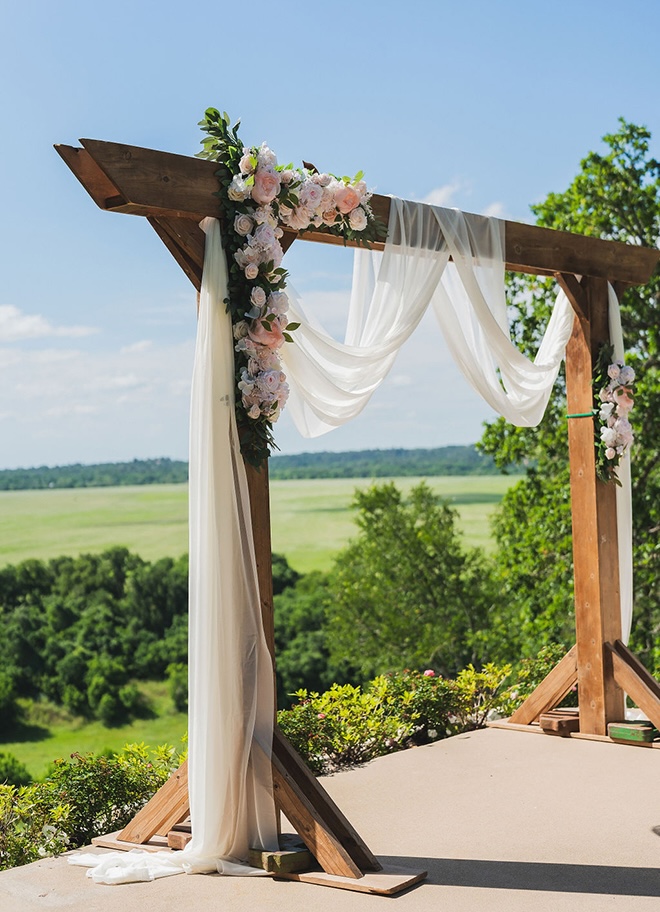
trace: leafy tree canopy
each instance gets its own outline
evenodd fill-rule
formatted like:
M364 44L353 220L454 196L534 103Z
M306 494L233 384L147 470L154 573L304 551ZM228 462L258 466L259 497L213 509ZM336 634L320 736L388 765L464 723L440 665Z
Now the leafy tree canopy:
M496 527L503 592L510 617L509 647L532 653L543 643L572 637L572 561L565 394L563 375L557 384L544 421L537 429L514 428L501 419L487 426L479 446L501 466L532 461L536 468L505 495ZM637 373L635 404L631 417L637 439L632 454L636 591L633 645L653 666L659 659L657 643L660 626L660 540L660 426L656 419L660 406L660 271L644 287L627 287L620 300L628 363ZM564 192L554 192L532 208L539 225L654 248L660 239L660 164L650 153L651 135L647 129L620 119L618 130L603 137L604 151L590 153L582 160L579 173ZM522 351L534 355L557 292L553 280L515 274L508 279L513 334Z

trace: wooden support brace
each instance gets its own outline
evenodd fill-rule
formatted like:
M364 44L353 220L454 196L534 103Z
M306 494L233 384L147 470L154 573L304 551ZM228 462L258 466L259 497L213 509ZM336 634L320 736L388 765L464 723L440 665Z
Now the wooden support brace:
M632 699L658 730L660 727L660 684L654 679L643 665L621 640L617 640L613 645L607 642L606 646L612 665L614 677L618 684Z
M166 836L170 829L185 819L189 813L187 760L178 769L120 833L118 837L121 841L138 844L145 844L156 834Z
M577 681L577 648L575 644L558 664L551 671L517 710L512 715L508 721L515 724L530 724L538 719L543 714L557 706L570 691Z

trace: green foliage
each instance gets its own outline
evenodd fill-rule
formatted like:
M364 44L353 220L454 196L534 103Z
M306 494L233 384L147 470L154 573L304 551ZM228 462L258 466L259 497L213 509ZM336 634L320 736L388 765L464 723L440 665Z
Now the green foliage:
M331 683L343 683L351 678L351 671L344 662L331 661L328 648L326 614L330 606L329 577L319 572L312 572L300 578L296 585L275 596L274 605L275 646L276 650L277 704L280 708L288 707L297 691L304 689L320 692L330 687Z
M480 673L470 666L462 671L454 681L435 675L434 671L393 673L379 676L363 687L337 684L321 694L302 689L296 695L298 702L289 709L278 712L278 725L314 773L329 773L409 746L443 738L450 734L482 727L491 711L506 711L509 707L508 695L503 686L511 671L511 667L488 664Z
M40 783L22 787L0 784L0 870L30 863L46 856L59 854L71 847L67 831L67 825L71 809L69 805Z
M365 678L403 665L437 667L445 676L456 672L468 662L479 663L483 657L484 630L489 626L489 613L496 598L490 565L480 550L464 548L456 528L456 511L435 495L424 482L413 488L406 503L396 486L390 483L355 492L359 536L338 556L332 577L328 610L328 639L332 659L351 663Z
M128 745L119 753L108 756L101 756L73 754L70 759L56 761L50 774L42 784L43 789L67 804L70 810L65 827L72 846L86 845L96 836L123 828L180 764L181 760L173 747L161 747L152 752L143 744Z
M0 784L19 786L26 786L33 780L26 766L19 761L13 754L0 752Z
M183 761L183 756L170 747L161 747L151 751L143 744L130 744L117 754L102 756L73 754L69 760L57 760L45 780L20 788L10 785L0 785L0 871L87 844L96 836L123 828Z
M486 475L495 472L495 464L492 458L479 453L474 446L447 446L442 448L367 450L338 453L332 452L309 453L272 456L269 465L269 475L272 480L310 478L381 478L462 475Z
M503 595L501 630L511 634L499 636L498 658L535 653L541 645L572 639L572 556L568 482L565 384L561 375L545 417L538 429L511 428L501 419L488 426L479 446L500 465L534 463L537 468L507 493L495 528ZM660 522L660 428L655 417L660 407L660 274L657 270L646 287L628 286L621 300L622 322L627 351L626 362L636 370L635 406L630 415L636 438L632 452L634 521L635 622L631 645L651 668L660 659L660 548L656 537ZM605 152L591 152L581 163L581 170L564 192L554 193L532 208L540 225L654 248L660 235L660 163L650 155L650 133L645 128L620 120L617 132L604 136ZM557 292L551 279L518 275L509 278L509 288L513 333L521 349L530 355L534 354Z
M169 693L171 697L176 710L179 712L187 712L188 708L188 668L187 664L178 662L169 664L167 669L167 673Z

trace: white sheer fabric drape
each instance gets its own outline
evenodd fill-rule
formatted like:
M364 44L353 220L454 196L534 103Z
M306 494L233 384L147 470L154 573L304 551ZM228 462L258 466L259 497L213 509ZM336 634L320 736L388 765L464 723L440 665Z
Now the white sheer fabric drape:
M301 323L293 345L284 346L283 359L292 390L289 405L294 422L304 436L317 436L351 419L361 411L394 362L398 350L414 330L431 302L455 361L476 391L496 410L517 426L534 426L541 420L572 328L573 312L564 294L560 292L547 330L534 362L529 360L513 345L509 337L504 284L504 225L502 221L392 198L387 244L382 254L356 250L352 293L345 343L336 342L304 313L300 302L293 297L291 319Z
M90 866L89 876L101 883L121 883L182 873L265 874L246 865L249 847L279 848L270 759L274 714L274 691L271 660L263 631L246 477L235 423L232 325L223 302L227 295L226 263L217 221L208 218L203 224L207 237L191 398L190 471L189 787L193 838L183 851L170 853L123 852L73 856L71 862Z
M382 254L357 249L345 343L335 341L304 313L301 302L293 297L292 319L302 324L296 332L296 344L284 346L285 369L291 386L289 407L298 430L306 437L318 436L353 418L363 409L392 366L398 349L413 331L431 302L451 354L467 380L492 408L516 426L534 426L541 422L575 319L568 298L560 291L536 358L531 362L510 342L504 284L504 222L392 198L387 244ZM628 639L632 620L632 522L629 457L624 458L618 474L623 485L617 491L622 631L624 641ZM618 301L611 287L609 291L611 335L617 359L624 357Z

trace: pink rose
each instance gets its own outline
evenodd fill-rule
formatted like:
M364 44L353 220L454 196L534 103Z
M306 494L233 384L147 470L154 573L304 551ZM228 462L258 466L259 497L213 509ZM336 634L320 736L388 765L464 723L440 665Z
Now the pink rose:
M428 677L435 677L435 673L433 669L428 669L424 671L423 676Z
M281 327L277 321L273 321L269 331L260 319L250 323L249 335L250 339L259 344L263 345L272 350L281 347L284 341Z
M335 203L340 213L344 214L348 214L360 204L360 196L352 186L344 186L334 193Z
M272 202L276 197L280 189L280 177L276 172L264 169L259 169L256 173L252 190L252 198L259 206L264 206Z
M259 269L257 265L253 263L249 263L245 268L244 273L247 280L252 280L256 279L259 273Z
M621 393L616 400L618 410L623 413L627 413L633 408L634 400L630 397L628 388L623 388Z

